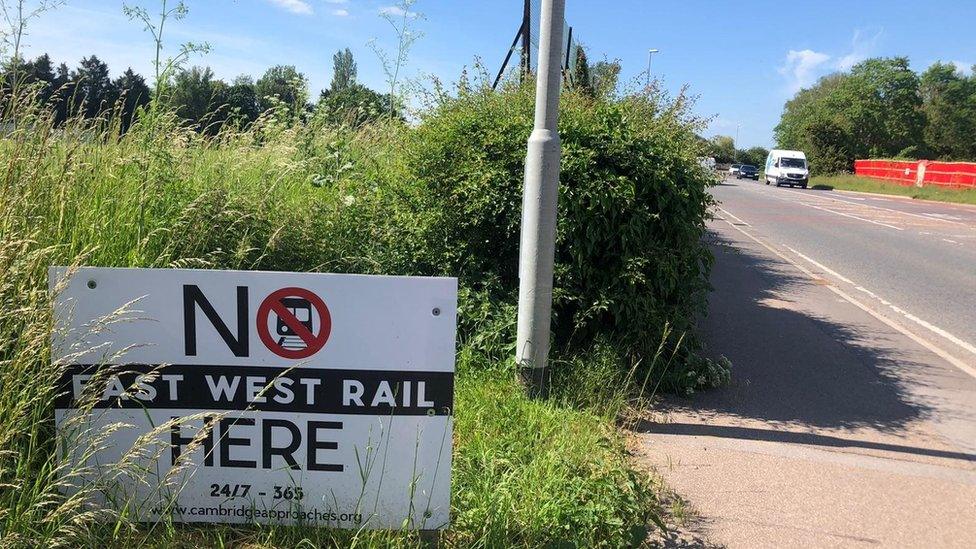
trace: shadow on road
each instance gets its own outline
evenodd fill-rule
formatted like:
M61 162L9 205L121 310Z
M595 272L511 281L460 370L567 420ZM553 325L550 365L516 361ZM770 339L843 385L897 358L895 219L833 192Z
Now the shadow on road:
M929 412L923 404L909 400L893 373L922 367L904 356L897 356L874 332L854 325L842 325L802 310L835 296L810 289L813 282L790 267L734 245L714 231L709 234L710 246L716 258L711 280L713 287L707 316L699 323L708 356L727 356L733 363L733 380L729 386L695 395L693 399L668 398L664 406L691 411L699 415L724 414L773 423L776 427L805 429L870 427L882 431L895 431ZM701 426L719 436L742 438L779 435L749 430ZM812 439L804 435L782 433L801 443ZM832 437L823 437L817 444L841 444ZM905 447L903 451L924 450Z

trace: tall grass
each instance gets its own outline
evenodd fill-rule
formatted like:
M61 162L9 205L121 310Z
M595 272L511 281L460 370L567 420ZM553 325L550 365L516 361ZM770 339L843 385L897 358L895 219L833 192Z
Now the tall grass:
M64 484L84 477L58 456L53 416L53 398L62 365L51 363L52 298L47 289L47 267L58 264L127 267L175 267L409 274L442 274L444 254L466 253L437 231L447 213L432 206L403 151L417 131L394 122L354 129L331 126L317 116L301 123L270 111L249 129L225 127L214 137L202 137L163 109L152 109L124 134L116 111L95 120L74 119L56 127L50 112L27 94L15 100L4 98L3 117L13 125L0 141L0 393L0 546L135 546L417 546L431 540L411 532L348 532L317 528L256 526L197 528L170 523L138 524L126 513L90 506L87 497L105 486L89 485L72 497L64 495ZM646 479L629 469L615 422L638 394L650 392L657 383L615 349L612 339L565 354L555 369L556 387L550 401L529 401L524 395L509 360L513 309L507 295L482 282L462 288L462 346L459 352L451 530L437 540L447 546L625 545L639 543L659 511ZM671 364L675 347L644 359L648 363Z

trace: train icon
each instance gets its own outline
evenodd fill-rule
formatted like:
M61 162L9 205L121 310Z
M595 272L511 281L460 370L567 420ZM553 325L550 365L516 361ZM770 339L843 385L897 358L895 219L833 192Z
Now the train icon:
M312 313L312 307L311 302L303 298L289 297L280 300L282 306L290 312L310 333L314 333ZM306 342L296 334L294 330L279 317L277 318L276 329L277 341L278 345L286 349L297 350L305 349L307 346Z

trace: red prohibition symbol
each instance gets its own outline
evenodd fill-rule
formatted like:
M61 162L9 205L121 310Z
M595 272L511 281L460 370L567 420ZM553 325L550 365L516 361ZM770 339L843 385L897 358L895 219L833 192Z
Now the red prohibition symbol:
M275 354L288 359L302 359L310 357L322 349L330 335L332 326L331 316L328 308L322 299L314 293L304 288L291 287L278 290L269 295L259 306L256 317L258 334L266 347ZM276 315L275 334L271 334L272 312ZM319 322L315 326L313 310L317 313Z

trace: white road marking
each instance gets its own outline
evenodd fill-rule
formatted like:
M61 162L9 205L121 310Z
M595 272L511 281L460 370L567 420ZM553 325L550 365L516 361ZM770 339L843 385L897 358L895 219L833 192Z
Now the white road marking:
M867 290L860 286L857 286L854 282L833 270L791 248L787 247L790 251L822 270L847 283L850 284L876 298L897 313L932 332L933 332L950 341L973 354L976 355L976 346L973 345L959 338L947 331L920 318L882 299L874 293Z
M856 290L866 293L871 296L877 298L878 296L869 290L861 286L856 286Z
M891 303L884 299L879 296L873 292L861 286L855 286L856 290L863 292L882 303L882 304L887 306L891 306Z
M765 192L762 187L755 188L747 187L753 192L761 194L765 197L811 208L901 231L916 228L937 228L941 231L951 229L968 229L976 233L976 225L949 220L933 216L936 214L920 214L865 204L854 203L849 200L866 200L862 198L848 197L841 199L804 193L797 191L791 195L784 192ZM957 235L949 235L918 230L919 235L942 237L961 238L967 239L976 238L976 234ZM962 226L960 227L938 226L945 223ZM860 213L874 218L872 219L853 214ZM908 217L926 221L929 223L922 223ZM891 223L906 224L904 228ZM752 226L740 219L738 220L748 226ZM826 207L814 203L818 202ZM806 201L803 197L811 199Z
M957 225L976 232L976 225L961 221L961 217L946 214L930 213L914 213L870 204L850 202L851 200L864 201L864 198L845 196L843 199L794 190L793 198L785 198L771 194L765 194L767 196L797 204L891 228L898 230L906 230L902 227L897 227L883 221L894 223L911 223L903 217L910 217L938 223ZM842 211L816 205L817 201L824 206L830 206L829 202L842 204L846 206ZM846 212L860 213L864 215L871 214L878 216L880 220L866 218ZM884 201L884 198L871 197L873 201ZM797 199L798 196L810 200Z
M832 284L827 284L826 288L842 298L888 326L896 330L974 378L976 378L976 369L932 342L918 335L900 323L883 315ZM883 300L864 288L858 287L861 291L866 292L880 300L893 310L910 320L934 333L939 335L976 355L976 347L956 337L950 333L907 312ZM730 226L799 270L812 279L816 280L821 278L801 264L782 253L752 234L730 222L725 220ZM720 211L730 215L728 211L718 206Z
M766 195L779 200L812 208L834 214L885 227L901 231L906 230L903 228L873 220L860 217L815 205L803 200L797 200L786 198L772 194ZM796 194L800 196L806 196L799 193ZM853 206L858 206L854 204L846 203ZM842 201L838 200L838 202L846 202Z
M945 238L942 239L942 240L948 243L956 244L960 244L957 241Z
M917 217L925 219L942 221L948 223L964 226L970 228L974 228L970 225L961 221L961 218L947 214L927 213L917 213L904 211L871 204L854 204L858 206L883 210L909 216ZM848 199L855 200L864 200L863 198L847 197L847 199L841 199L827 196L817 196L816 198L851 204Z
M816 261L788 246L783 246L793 253L822 270L847 283L853 285L856 283Z
M794 201L795 203L838 215L878 225L901 231L906 230L903 228L869 219L864 218L841 212L818 206L801 201Z
M961 339L939 327L932 324L894 305L890 305L891 309L916 323L937 334L972 353L976 356L976 346L973 345Z
M727 215L734 219L738 222L746 226L751 227L751 225L732 214L726 210L721 210Z

